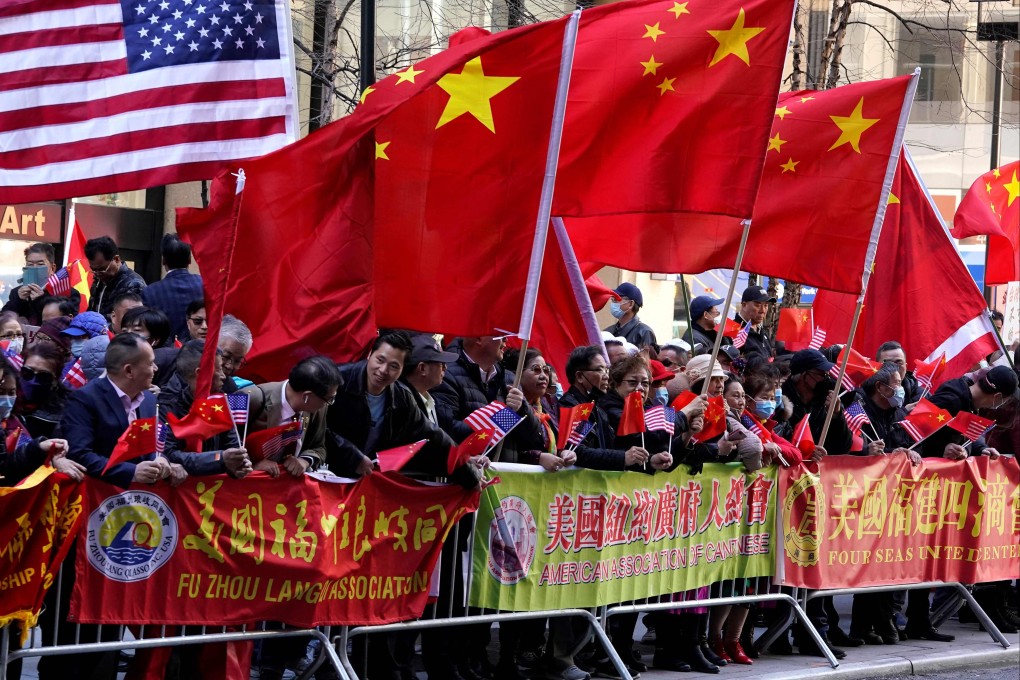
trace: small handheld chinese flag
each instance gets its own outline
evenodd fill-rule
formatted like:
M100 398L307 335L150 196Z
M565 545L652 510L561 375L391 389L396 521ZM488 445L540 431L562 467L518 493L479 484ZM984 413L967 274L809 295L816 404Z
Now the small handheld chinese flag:
M812 314L810 309L794 308L781 308L775 340L784 342L787 350L796 351L808 348L812 340L813 331Z
M560 411L559 428L557 446L557 450L565 448L568 444L568 440L576 425L580 423L588 420L593 408L593 403L587 402L571 407L561 407Z
M949 423L949 427L963 434L970 442L974 442L979 438L990 428L995 425L995 421L987 419L966 411L960 411Z
M685 390L676 397L670 406L675 411L679 411L696 399L698 395L689 390Z
M102 471L103 475L114 465L131 460L135 458L155 452L156 448L156 417L135 419L120 437L111 453L107 464Z
M625 399L624 406L618 427L617 434L621 436L644 432L646 428L644 418L644 394L639 391L634 391L627 395Z
M704 415L704 424L701 430L693 435L692 441L696 442L706 442L726 432L726 408L723 396L710 397L707 401L707 405Z
M801 452L806 458L812 455L816 446L813 436L809 426L809 419L806 413L795 429L793 435L792 442Z
M953 417L949 411L941 408L926 399L921 399L907 417L899 423L914 440L915 442L919 442L926 438L951 421Z
M848 390L852 390L872 376L882 367L881 363L867 358L854 349L849 347L850 354L843 378L843 387ZM833 378L838 379L840 365L848 348L844 346L836 361L836 365L829 371Z
M448 457L447 468L448 474L452 474L459 467L467 463L468 459L482 453L491 446L494 438L494 431L490 429L485 429L474 432L457 446L451 447Z
M727 318L725 321L723 329L723 335L726 337L734 338L741 332L742 327L736 320Z
M234 425L229 406L224 394L215 394L206 398L197 400L193 404L188 414L179 419L171 413L167 413L167 420L175 437L185 440L189 449L200 453L203 441L217 434L233 429Z
M384 472L393 471L399 471L425 444L428 441L424 439L411 444L377 452L376 457L380 471Z
M914 375L919 385L931 392L940 382L940 378L944 371L946 366L946 353L942 352L938 358L929 363L921 360L915 360L915 364Z

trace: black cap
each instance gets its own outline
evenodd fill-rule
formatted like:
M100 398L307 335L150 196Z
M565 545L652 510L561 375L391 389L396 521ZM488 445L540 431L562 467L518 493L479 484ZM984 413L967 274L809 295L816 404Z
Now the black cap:
M827 359L820 351L813 349L806 349L795 352L790 362L791 374L795 375L804 373L810 370L816 369L821 371L827 373L836 365Z
M749 286L743 293L741 301L744 303L751 302L763 302L774 303L777 301L775 297L770 297L765 289L760 286Z
M1018 377L1014 370L1006 366L995 366L990 369L977 383L982 392L989 394L1001 394L1007 397L1012 396L1017 389L1018 385Z
M690 312L692 320L697 320L701 318L705 312L712 308L722 304L725 300L708 295L702 295L694 298L690 304Z
M412 349L410 356L409 365L414 366L420 363L436 362L443 363L451 363L457 360L457 354L450 352L443 351L438 341L432 335L425 334L415 336L412 340Z
M628 282L623 282L613 292L622 297L631 300L639 307L643 307L643 296L639 288L635 285Z

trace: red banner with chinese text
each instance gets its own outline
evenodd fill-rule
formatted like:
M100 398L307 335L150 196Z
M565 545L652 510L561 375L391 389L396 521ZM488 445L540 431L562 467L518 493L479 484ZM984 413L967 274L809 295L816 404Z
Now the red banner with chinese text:
M427 601L431 577L446 533L462 515L477 508L478 493L457 486L423 484L394 473L374 473L356 482L333 477L273 478L258 472L240 481L226 477L190 477L176 490L165 483L122 490L89 479L86 514L78 549L77 576L71 611L73 620L90 623L235 625L264 620L281 621L294 626L383 624L420 617Z
M823 589L937 581L971 583L1020 578L1020 466L1015 458L973 457L961 462L929 458L916 468L903 455L887 456L832 456L823 459L816 474L803 465L781 470L780 492L786 585Z
M76 534L78 522L82 513L82 486L47 466L39 468L17 486L0 488L0 566L0 626L16 621L22 623L22 637L36 622L47 589L51 586L58 569L74 542L68 539Z

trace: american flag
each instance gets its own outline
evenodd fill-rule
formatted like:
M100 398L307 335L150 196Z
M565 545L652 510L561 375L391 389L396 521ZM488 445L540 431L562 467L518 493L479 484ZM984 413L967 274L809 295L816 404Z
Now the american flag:
M771 434L763 427L759 421L745 410L740 417L741 424L757 436L763 441L771 441Z
M590 421L582 421L575 424L571 433L567 440L568 445L577 446L581 443L594 426Z
M971 442L973 442L980 438L990 429L995 426L995 421L981 417L966 411L960 411L949 423L949 427L961 433Z
M236 392L225 396L233 419L236 425L242 425L246 424L248 420L249 404L249 395L245 393Z
M819 349L822 347L826 337L826 330L819 328L815 328L808 346L809 349Z
M64 385L71 389L78 389L86 385L88 380L82 369L80 357L71 366L63 377L62 381Z
M302 426L294 428L286 428L265 442L262 450L263 454L266 458L273 458L291 444L299 441L302 436Z
M844 390L852 391L852 390L856 389L856 385L850 376L848 371L843 373L842 386ZM831 370L830 368L829 374L835 380L839 380L839 364L835 364Z
M675 431L675 422L676 418L674 409L661 405L657 405L645 411L645 425L647 431L665 431L672 436Z
M522 419L518 414L501 402L495 401L476 410L465 418L465 423L475 431L485 430L489 429L493 430L493 438L490 445L495 445L513 429Z
M859 401L856 400L844 409L843 414L848 426L854 435L859 435L864 425L871 422Z
M157 422L157 432L155 452L157 456L162 455L165 449L168 427L165 423Z
M734 337L733 346L737 348L742 348L747 341L750 327L750 322L747 322L739 332L735 338Z
M47 279L44 289L54 296L63 297L68 297L71 291L70 276L67 266L59 269Z
M231 160L262 156L297 139L294 89L294 59L287 0L22 0L0 12L0 109L3 120L0 131L0 202L14 203L116 192L210 177Z
M20 370L24 364L24 360L20 353L10 347L10 341L6 340L0 342L0 352L3 356L16 370Z

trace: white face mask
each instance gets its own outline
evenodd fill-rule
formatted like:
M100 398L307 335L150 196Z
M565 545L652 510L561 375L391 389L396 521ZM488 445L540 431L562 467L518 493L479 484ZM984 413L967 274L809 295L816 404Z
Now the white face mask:
M13 352L19 354L22 352L24 344L24 337L20 337L9 340L8 351Z

